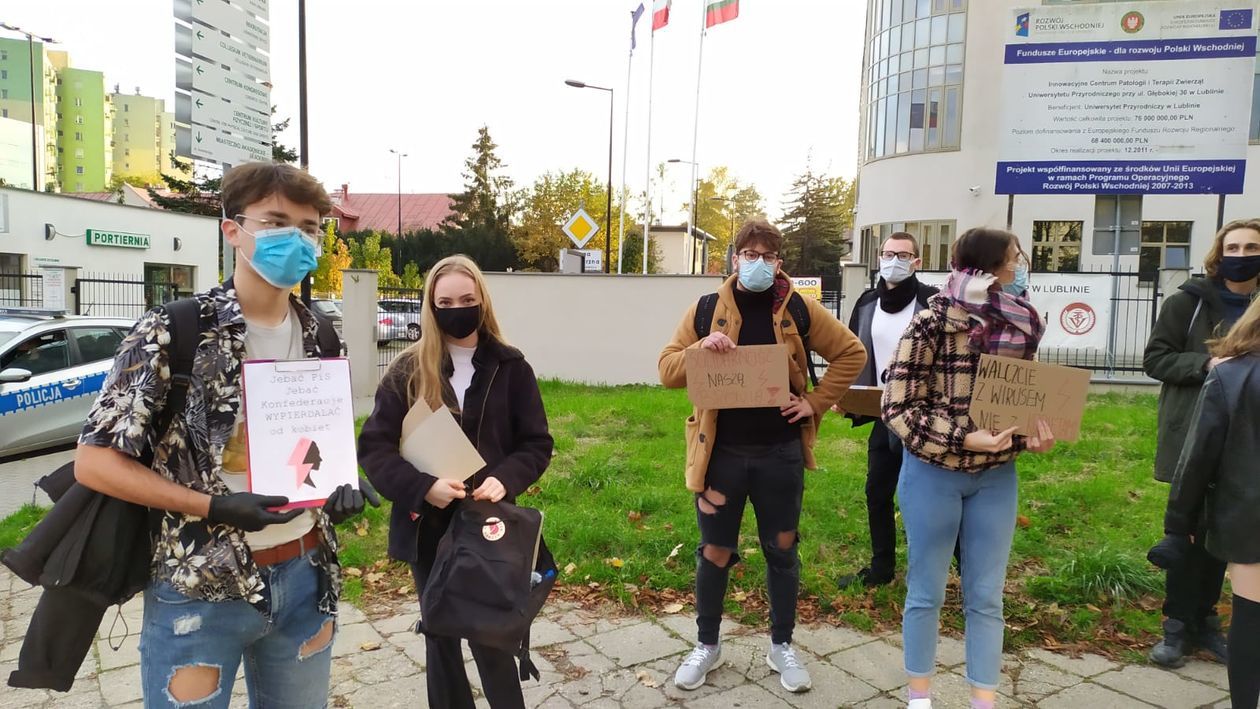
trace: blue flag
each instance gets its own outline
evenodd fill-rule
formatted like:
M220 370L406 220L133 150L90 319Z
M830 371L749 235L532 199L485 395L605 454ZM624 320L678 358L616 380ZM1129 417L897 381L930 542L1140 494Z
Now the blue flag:
M637 26L637 23L645 11L644 3L640 3L636 9L632 11L631 46L632 52L637 46L635 31Z

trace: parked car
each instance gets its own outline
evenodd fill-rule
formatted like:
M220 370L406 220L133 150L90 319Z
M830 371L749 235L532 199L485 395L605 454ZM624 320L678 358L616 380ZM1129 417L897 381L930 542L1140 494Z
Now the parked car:
M311 302L311 308L329 319L339 335L343 335L342 328L343 322L343 315L338 301L327 299L313 299Z
M76 440L110 369L118 346L135 323L127 318L52 315L32 309L0 308L0 457L71 443Z
M378 314L377 337L378 346L383 345L393 340L405 339L413 342L420 339L421 331L420 320L422 301L409 299L383 299L378 301Z

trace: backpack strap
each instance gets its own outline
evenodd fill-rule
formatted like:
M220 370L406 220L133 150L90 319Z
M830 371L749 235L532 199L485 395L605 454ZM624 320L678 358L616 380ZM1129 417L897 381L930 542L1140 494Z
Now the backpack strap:
M317 340L321 358L333 358L342 356L342 340L338 335L330 319L324 314L312 308L307 308L317 323Z
M142 457L146 465L152 465L155 446L165 435L174 417L185 409L196 350L200 340L200 303L192 297L167 303L163 306L170 317L168 357L172 381L166 397L165 404L153 421L154 436L153 442Z
M818 378L812 350L810 346L809 335L811 320L807 304L801 294L794 291L789 298L787 305L788 310L796 326L798 333L801 337L807 360L809 376L813 387L818 387Z
M718 297L718 293L711 293L703 296L698 301L693 323L693 327L697 335L697 339L703 339L709 335L711 331L713 318L715 313Z

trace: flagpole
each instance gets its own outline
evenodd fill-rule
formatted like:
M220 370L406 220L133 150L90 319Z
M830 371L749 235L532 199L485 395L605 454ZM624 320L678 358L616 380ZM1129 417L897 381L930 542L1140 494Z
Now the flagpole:
M620 207L620 215L618 257L618 267L617 272L620 276L623 272L625 225L626 197L626 173L628 161L628 130L630 115L631 81L632 77L632 64L634 48L632 43L628 58L625 98L625 117L623 123L623 144Z
M650 195L652 166L651 157L652 103L654 72L654 45L656 29L653 27L650 40L648 104L647 129L645 159L646 163L645 198L644 206L642 272L645 276L648 272L649 257L648 259L651 199Z
M689 185L691 208L690 228L694 246L697 212L696 196L697 162L697 151L703 57L704 38L707 33L706 23L708 14L707 4L701 4L704 10L698 56L698 61L693 134L693 147L691 159L691 181ZM707 263L702 269L707 270ZM694 253L692 260L694 265Z

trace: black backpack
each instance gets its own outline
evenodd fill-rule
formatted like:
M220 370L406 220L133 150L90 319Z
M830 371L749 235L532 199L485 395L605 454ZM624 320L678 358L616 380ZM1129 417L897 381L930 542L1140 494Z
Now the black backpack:
M811 384L816 388L818 384L818 379L809 339L809 334L811 323L808 307L800 293L794 291L788 300L787 309L796 326L805 350ZM710 334L714 315L719 297L718 293L712 293L702 296L698 301L693 323L693 327L699 339L703 339Z
M520 680L541 675L529 657L529 630L555 582L557 571L554 560L542 540L542 514L537 510L504 502L494 503L467 499L458 503L446 532L439 543L434 562L421 594L421 620L415 631L428 635L460 638L515 654L520 664Z

